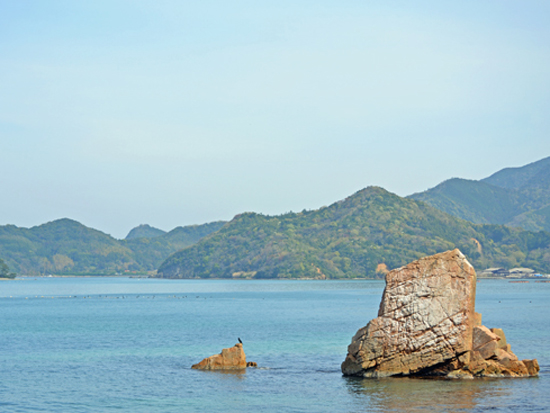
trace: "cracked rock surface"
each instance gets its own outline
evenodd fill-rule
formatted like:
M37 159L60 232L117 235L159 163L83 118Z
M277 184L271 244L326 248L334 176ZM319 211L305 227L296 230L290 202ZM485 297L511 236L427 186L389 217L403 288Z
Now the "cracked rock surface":
M491 330L481 325L481 315L475 312L475 299L476 277L475 270L459 250L455 249L418 260L386 274L386 285L377 317L357 332L348 348L348 354L342 366L342 372L347 375L375 378L404 375L431 376L444 376L456 378L470 378L476 376L528 376L538 374L538 363L534 360L519 361L511 351L500 328Z

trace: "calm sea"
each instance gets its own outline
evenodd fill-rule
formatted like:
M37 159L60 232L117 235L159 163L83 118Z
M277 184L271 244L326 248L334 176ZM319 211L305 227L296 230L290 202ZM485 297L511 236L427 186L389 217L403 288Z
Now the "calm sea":
M482 313L485 326L503 328L514 352L521 358L537 358L541 366L540 378L456 381L405 379L367 380L344 378L339 365L345 358L347 346L355 332L376 316L384 284L379 281L211 281L114 278L25 278L20 280L0 282L0 412L357 412L394 412L447 411L451 412L550 411L550 283L511 284L504 280L482 280L478 285L476 310ZM242 340L248 361L257 361L259 368L237 373L221 373L190 370L191 365L236 343L239 336Z

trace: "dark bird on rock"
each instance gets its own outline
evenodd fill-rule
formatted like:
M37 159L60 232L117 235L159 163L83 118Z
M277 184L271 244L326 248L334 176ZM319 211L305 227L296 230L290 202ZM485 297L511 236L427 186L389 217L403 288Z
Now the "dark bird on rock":
M243 344L242 343L242 342L240 338L238 338L239 343Z

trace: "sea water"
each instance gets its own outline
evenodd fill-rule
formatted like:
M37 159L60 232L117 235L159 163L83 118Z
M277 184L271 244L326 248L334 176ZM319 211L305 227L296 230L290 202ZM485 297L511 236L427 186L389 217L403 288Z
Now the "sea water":
M418 379L395 379L372 380L342 377L340 366L346 355L346 349L356 331L376 316L384 285L383 281L312 281L174 280L123 278L24 278L0 283L0 412L378 412L550 411L550 284L534 283L515 284L502 280L483 280L478 283L476 309L483 314L483 325L503 328L518 358L537 358L541 366L540 377L523 379L434 380ZM256 361L259 367L237 372L207 372L189 369L191 365L236 343L239 337L243 342L248 361Z

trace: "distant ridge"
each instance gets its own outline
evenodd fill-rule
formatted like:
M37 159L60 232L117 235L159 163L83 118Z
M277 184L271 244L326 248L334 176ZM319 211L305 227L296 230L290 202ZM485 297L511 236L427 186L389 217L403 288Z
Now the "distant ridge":
M548 157L521 167L511 168L505 168L495 173L488 177L480 180L489 184L503 188L514 189L522 189L522 188L538 186L544 183L543 181L548 179L550 175L550 157Z
M141 224L131 230L125 238L127 240L137 238L153 238L167 233L165 231L153 227L147 224Z
M225 225L226 221L216 221L210 223L180 227L175 228L169 232L154 238L136 238L120 242L131 250L142 268L149 270L154 270L169 256L173 253L195 244L201 239L217 231Z
M368 187L342 200L317 210L273 216L251 213L241 213L228 223L222 221L176 228L167 233L147 225L140 226L128 239L120 240L66 218L30 228L20 228L13 225L0 226L0 256L11 270L19 274L121 274L129 272L152 272L158 268L158 276L170 278L332 278L383 277L386 271L422 257L458 247L478 269L493 267L527 267L542 272L550 272L550 233L541 230L550 229L550 157L521 168L507 168L480 181L453 178L425 192L402 198L379 187ZM509 226L520 227L539 232L531 232Z
M445 181L433 188L423 192L412 194L410 198L423 201L447 213L476 223L499 224L523 228L532 231L550 231L550 156L522 167L514 168L506 168L493 174L487 178L478 181L455 178Z

